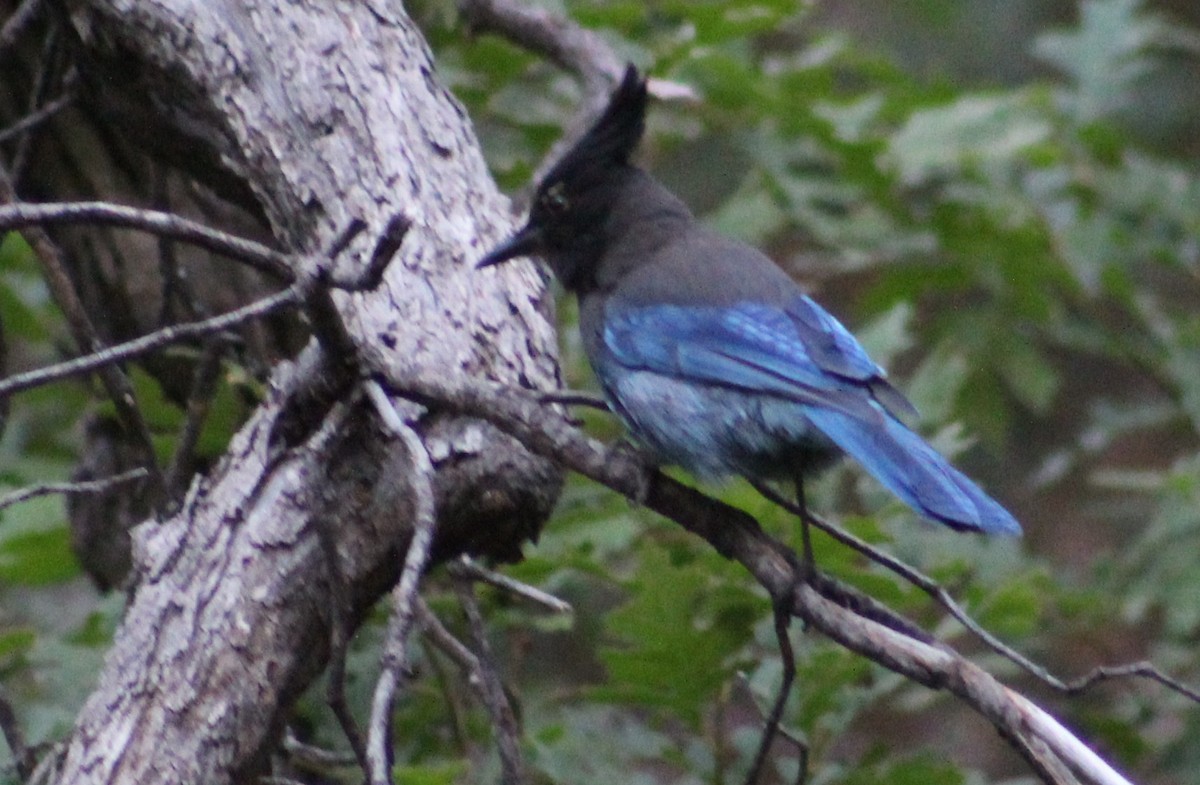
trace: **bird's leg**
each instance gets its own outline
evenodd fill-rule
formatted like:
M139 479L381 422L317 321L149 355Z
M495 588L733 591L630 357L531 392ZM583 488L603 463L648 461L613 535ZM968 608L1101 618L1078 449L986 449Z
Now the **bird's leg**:
M796 675L795 657L789 634L790 623L793 611L790 591L785 598L773 598L774 625L783 671L780 687L770 712L757 753L746 780L746 785L756 785L775 737L778 735L781 718ZM807 508L802 473L797 473L795 482L797 507L800 512L803 554L800 580L807 582L812 580L816 574L815 560L811 542L809 513ZM802 753L797 782L804 782L807 777L807 748Z
M789 634L789 630L792 613L790 600L775 599L773 603L774 611L774 627L781 658L783 672L780 687L767 719L756 755L746 778L746 785L756 785L761 774L774 739L779 733L779 727L784 709L796 675L795 658ZM801 769L797 782L803 782L806 777L806 754L801 755Z
M805 581L809 581L815 576L816 568L811 541L809 513L807 508L804 487L803 473L798 473L795 481L797 506L800 512L803 558L802 564Z

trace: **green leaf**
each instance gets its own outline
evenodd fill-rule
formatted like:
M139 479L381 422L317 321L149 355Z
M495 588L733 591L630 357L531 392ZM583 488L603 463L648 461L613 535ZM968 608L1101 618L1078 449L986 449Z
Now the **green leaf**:
M605 626L615 640L602 650L602 658L609 671L609 684L595 692L608 698L664 708L697 728L702 712L716 691L734 672L733 654L749 639L752 622L760 615L761 602L745 589L716 592L718 584L704 559L688 565L672 564L667 553L657 548L646 548L641 554L641 562L635 579L629 583L630 601L609 615Z
M0 544L0 581L27 586L42 586L64 582L77 576L80 571L70 547L70 537L65 525L51 530L7 537Z
M1053 128L1043 114L1032 108L1027 98L1019 93L991 95L966 95L945 106L913 113L903 128L891 138L883 163L895 170L906 185L914 186L934 178L994 162L1010 162L1023 152L1048 140Z
M394 780L397 785L453 785L462 781L463 776L469 771L469 765L464 761L446 761L423 764L396 765L393 769Z
M1131 91L1151 72L1155 64L1147 55L1148 49L1159 44L1169 44L1176 40L1170 33L1171 27L1157 15L1144 12L1142 0L1087 0L1080 6L1080 26L1072 30L1044 34L1037 39L1035 53L1044 60L1058 67L1073 81L1073 90L1068 93L1072 113L1080 123L1088 123L1125 108Z

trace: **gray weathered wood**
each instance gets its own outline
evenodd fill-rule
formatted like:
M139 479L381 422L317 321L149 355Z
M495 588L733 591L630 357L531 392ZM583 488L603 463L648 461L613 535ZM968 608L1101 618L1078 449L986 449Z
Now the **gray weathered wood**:
M132 140L265 215L284 248L311 251L323 247L353 217L377 231L397 212L414 224L380 291L364 295L338 295L339 308L357 343L375 364L396 370L478 375L515 384L553 387L558 377L547 295L533 267L519 263L496 273L476 274L470 262L513 225L491 179L462 106L439 84L426 44L397 1L75 0L67 4L81 51L88 108L103 113ZM364 406L339 406L308 442L272 464L265 458L269 428L298 369L314 367L308 359L276 370L272 395L237 436L219 466L192 488L180 513L164 523L145 523L135 531L136 590L95 691L80 713L58 776L61 783L227 783L253 775L279 726L283 711L323 667L327 651L330 598L318 527L332 533L356 613L368 607L396 577L409 531L404 467ZM426 416L418 425L438 469L439 555L477 549L512 555L523 537L535 535L557 492L559 472L483 423L450 416ZM367 263L373 238L368 230L343 255L339 272Z

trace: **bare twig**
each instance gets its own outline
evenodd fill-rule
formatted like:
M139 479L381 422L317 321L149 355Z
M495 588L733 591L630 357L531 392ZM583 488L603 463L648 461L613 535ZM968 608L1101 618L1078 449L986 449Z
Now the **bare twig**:
M366 268L350 276L343 275L331 277L329 284L335 288L350 292L372 291L380 285L387 268L399 250L412 224L412 220L402 213L397 213L390 218L377 240ZM331 259L338 254L329 253Z
M290 257L259 243L214 229L172 213L148 210L104 202L67 202L40 204L14 203L0 205L0 231L15 230L34 226L76 224L94 224L139 230L181 241L248 265L277 281L292 282L295 278Z
M580 78L584 95L579 109L559 140L554 144L535 170L532 182L537 182L563 153L575 143L592 124L614 86L621 80L626 65L602 36L579 25L570 19L539 7L514 0L459 0L459 10L470 29L499 35L526 49L540 54ZM687 85L652 78L648 84L648 91L659 98L696 100L696 93Z
M283 749L290 757L306 767L324 769L354 766L356 761L353 755L325 749L299 740L289 728L285 734L282 744Z
M324 557L327 571L330 636L326 699L350 745L354 756L365 775L370 776L370 766L363 736L345 695L345 675L347 650L352 631L351 604L346 576L342 569L335 531L325 519L316 521L316 532Z
M460 0L459 8L469 28L478 31L496 33L525 48L543 55L561 67L576 74L584 83L587 94L604 94L619 80L624 70L624 63L600 35L580 26L571 20L539 7L510 0Z
M24 0L14 11L5 22L0 31L0 56L6 54L24 34L29 25L37 19L43 7L43 0Z
M1200 702L1200 692L1165 674L1148 661L1112 666L1099 666L1075 680L1065 681L1056 676L1043 666L1031 660L1002 641L972 618L957 602L944 587L914 567L869 544L838 526L809 512L807 516L812 523L835 539L896 574L931 597L969 631L996 653L1004 657L1047 685L1066 694L1077 694L1102 681L1120 678L1141 677L1155 681L1195 702ZM752 482L753 487L766 498L791 513L799 516L802 512L797 506L765 484Z
M194 370L192 382L187 401L185 422L165 477L165 483L169 499L177 498L182 492L194 469L194 452L219 382L225 342L218 336L205 344Z
M366 227L365 221L352 219L333 241L323 256L304 266L307 285L304 307L321 350L315 361L316 368L291 389L275 421L268 441L270 454L275 455L303 441L315 430L335 402L345 397L359 380L361 367L358 346L348 330L331 291L332 286L354 292L377 286L398 249L411 222L399 213L390 220L376 243L368 268L355 275L335 275L334 268L338 257Z
M483 620L470 578L460 575L454 583L456 594L465 614L473 643L478 665L476 672L479 694L490 716L497 743L502 768L501 785L522 785L526 780L525 767L520 748L520 730L514 713L505 693L497 664L491 650Z
M760 742L745 779L746 785L757 785L775 739L779 733L783 713L796 674L794 650L790 638L790 622L793 615L787 606L775 604L773 611L773 624L782 665L782 680L771 709L766 718ZM807 773L803 768L798 775L799 782L806 779ZM811 569L811 562L807 562L807 567Z
M625 63L602 36L577 24L572 20L539 7L510 0L460 0L459 9L468 27L476 31L495 33L526 49L543 55L560 67L577 75L583 82L588 96L604 96L621 78L625 69ZM648 87L651 94L664 99L696 99L696 93L688 86L664 80L652 79Z
M174 237L158 233L156 239L158 248L160 276L162 280L159 315L156 324L161 327L182 320L195 320L212 316L196 296L184 269L180 266ZM153 164L152 209L165 213L170 211L169 171L164 164ZM179 312L173 311L175 303L179 304Z
M417 605L417 618L423 632L436 648L446 654L469 676L475 674L479 666L478 660L473 652L447 629L429 607L424 600L419 599Z
M788 742L794 748L798 763L797 775L794 781L795 785L803 785L807 780L811 750L807 740L796 735L781 725L776 731L776 736ZM756 703L757 699L750 685L749 680L745 674L739 672L738 680L742 689L746 691L751 701ZM760 718L764 726L767 724L769 715L760 713Z
M23 231L41 266L44 279L54 300L65 317L74 341L81 353L92 353L102 350L103 342L70 277L61 251L41 225L29 225ZM137 403L135 392L129 379L119 366L108 364L96 369L104 390L113 403L116 414L137 452L139 460L149 473L143 492L154 507L165 499L165 485L156 457L148 426ZM15 187L7 172L0 170L0 203L15 205L18 199Z
M1064 683L1052 676L1045 680L1053 686L1058 687L1068 694L1077 694L1085 691L1096 684L1107 680L1140 677L1154 681L1182 695L1192 701L1200 703L1200 691L1165 674L1151 663L1143 661L1112 666L1098 666L1082 676Z
M16 766L17 773L22 782L28 782L33 773L37 763L34 751L27 743L23 732L18 721L14 710L5 693L0 688L0 732L2 732Z
M12 125L0 131L0 143L5 143L19 136L35 129L73 102L77 96L73 90L69 90L62 95L28 114Z
M30 486L0 497L0 510L41 496L53 494L76 494L105 492L118 485L144 479L149 475L143 466L126 472L95 480L72 482L48 483Z
M37 67L37 74L28 96L28 115L35 115L46 102L58 78L61 48L61 22L57 19L52 19L45 36ZM15 150L9 161L9 169L8 174L15 190L23 179L27 165L31 159L31 154L34 137L32 131L36 129L36 125L18 135Z
M327 679L326 699L351 747L353 755L365 774L369 776L371 770L363 737L345 694L345 676L347 648L349 640L349 603L345 586L345 579L337 565L338 558L336 546L329 535L321 535L322 544L329 569L330 590L329 595L331 613L330 628L330 652ZM324 529L323 525L319 523L317 527Z
M445 654L436 643L432 641L425 627L420 605L418 611L418 622L422 631L422 647L424 660L428 665L442 697L454 746L463 758L473 754L473 741L466 710L461 696L448 672L449 665L438 655Z
M425 603L418 604L418 621L431 644L451 658L467 676L491 716L498 743L503 770L502 781L506 785L525 782L524 764L521 756L519 741L520 736L519 727L487 649L481 649L478 655L449 632ZM456 589L462 598L465 591L467 599L463 606L468 615L468 622L477 646L482 639L483 646L487 646L483 631L482 619L466 584L461 582Z
M292 286L228 313L200 321L169 326L142 337L93 352L75 359L10 377L0 381L0 398L7 397L24 390L55 381L92 372L106 366L151 352L177 341L218 333L255 318L259 318L282 308L297 306L301 301L303 296L298 286Z
M404 444L411 466L408 476L413 498L413 534L409 544L400 578L391 595L392 608L382 660L382 670L373 696L367 742L368 775L371 785L390 785L392 761L391 736L391 716L394 697L402 682L409 677L411 666L407 643L415 621L418 585L428 563L435 528L436 514L432 480L434 471L431 460L419 437L402 419L378 383L368 380L364 385L365 390L385 426Z
M456 576L486 583L520 598L524 599L556 613L569 613L573 610L571 605L555 596L505 575L480 565L468 556L464 555L451 567Z

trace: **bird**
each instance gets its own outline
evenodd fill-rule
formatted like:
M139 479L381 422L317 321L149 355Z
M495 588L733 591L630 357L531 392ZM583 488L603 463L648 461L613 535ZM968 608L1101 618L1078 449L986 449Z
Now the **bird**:
M582 346L609 406L656 463L682 466L703 481L739 475L755 482L793 480L804 515L803 480L847 454L920 516L956 530L1019 536L1017 519L905 424L916 412L849 331L760 250L706 228L677 196L630 159L643 136L648 97L646 79L630 64L598 119L538 182L526 224L476 263L481 269L521 257L541 257L567 292L578 297ZM805 526L806 558L812 559Z

